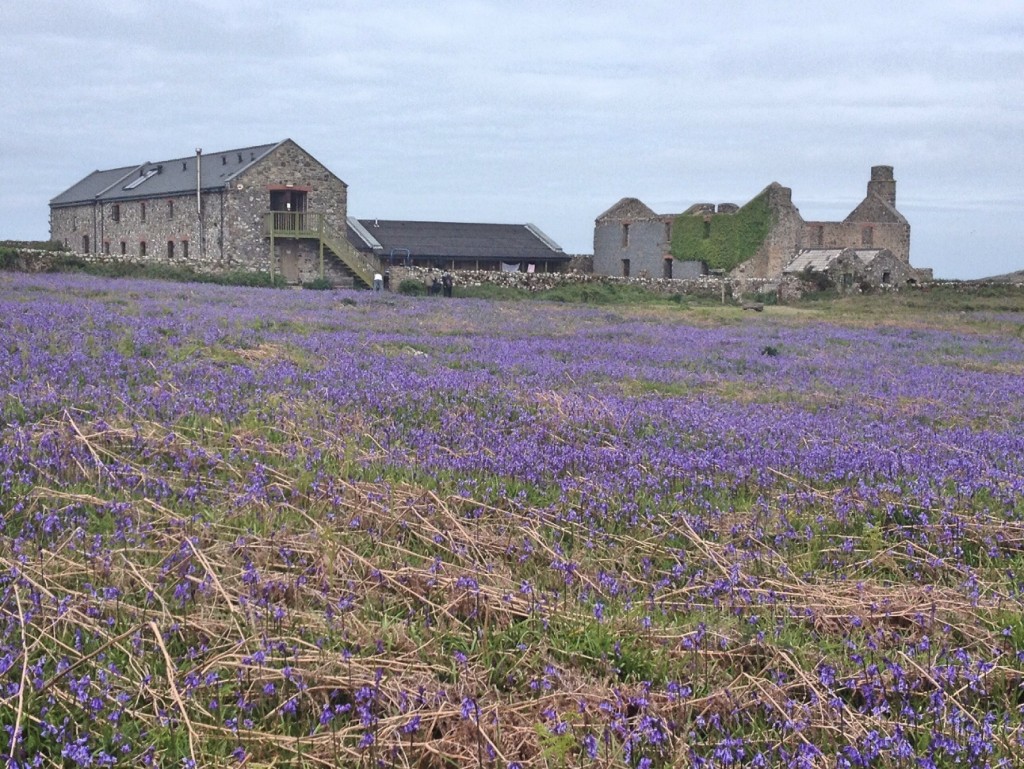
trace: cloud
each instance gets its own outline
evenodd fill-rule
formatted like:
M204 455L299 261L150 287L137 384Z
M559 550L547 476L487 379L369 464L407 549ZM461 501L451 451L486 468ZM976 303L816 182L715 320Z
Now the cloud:
M581 4L447 0L434 3L307 2L301 6L220 1L157 3L43 0L0 7L6 43L0 51L0 79L8 106L0 116L0 184L18 193L3 195L0 216L11 237L45 237L48 200L93 169L220 148L294 138L350 184L350 207L358 216L533 221L573 252L590 251L594 217L625 194L639 196L658 210L681 210L698 199L746 201L773 179L789 186L808 216L844 211L861 198L871 164L895 165L900 201L914 228L913 260L943 274L964 268L959 253L978 238L941 227L932 210L993 210L977 201L990 201L1009 218L1024 219L1019 180L1024 173L1024 152L1018 138L1024 128L1024 12L1017 3L934 2L927 10L873 0L863 3L770 4L748 0L725 4L691 4L654 0L625 5L604 0ZM992 273L1020 269L1019 232L997 217L988 217L985 232Z

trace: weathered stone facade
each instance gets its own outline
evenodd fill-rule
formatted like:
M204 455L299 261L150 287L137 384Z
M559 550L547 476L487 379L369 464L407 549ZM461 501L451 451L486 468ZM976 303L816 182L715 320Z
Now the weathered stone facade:
M277 238L273 260L265 216L275 209L315 228L322 213L325 234L337 248L351 250L344 233L347 214L347 185L291 139L273 145L208 154L94 174L51 202L51 237L78 253L117 257L140 263L165 263L205 271L278 271L294 282L307 281L320 275L319 241L309 238ZM345 283L345 272L329 257L324 262L324 275Z
M490 285L521 289L531 292L544 291L567 285L606 284L628 284L641 287L652 293L664 296L682 295L738 301L744 295L752 296L766 291L775 293L778 289L778 281L751 279L740 281L728 277L703 275L693 278L627 278L580 272L527 273L520 272L462 271L455 275L455 293L458 297L460 287ZM433 280L439 281L444 271L439 269L395 266L388 269L388 282L391 290L397 290L404 280L411 279L429 286Z
M694 279L705 273L704 266L697 262L674 259L671 252L672 216L659 216L636 198L626 198L597 218L595 224L593 269L595 273L610 276L661 279Z
M909 268L910 260L910 225L895 207L895 180L891 166L874 166L864 200L841 222L805 221L792 201L792 190L775 183L768 185L754 200L764 196L771 216L771 225L756 251L734 270L737 278L777 279L798 251L807 248L864 248L885 249ZM672 227L686 217L701 217L709 229L715 217L736 215L741 209L733 204L696 203L681 214L659 215L636 198L625 198L596 219L594 235L594 271L606 275L647 275L651 277L667 276L680 277L679 270L693 270L672 251Z

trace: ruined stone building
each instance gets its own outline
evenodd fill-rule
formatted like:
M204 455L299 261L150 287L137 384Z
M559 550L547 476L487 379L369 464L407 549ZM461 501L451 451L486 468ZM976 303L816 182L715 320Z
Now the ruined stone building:
M50 201L51 237L73 251L91 258L174 265L205 272L259 271L281 276L291 284L322 278L336 285L371 286L375 273L398 261L457 269L507 269L514 265L540 272L564 270L570 259L555 242L533 225L475 224L354 219L347 214L347 184L293 141L288 139L277 143L196 155L93 172Z
M741 277L778 280L801 253L805 269L813 270L829 262L823 252L839 253L851 248L844 258L861 260L855 272L860 280L875 279L895 282L915 279L916 272L910 266L910 224L896 207L896 184L891 166L874 166L864 199L843 221L805 221L793 203L791 190L774 182L744 205L699 203L678 214L657 214L635 197L621 200L595 220L594 240L594 272L609 275L677 278L698 275L713 269ZM882 258L873 269L864 261L870 252Z

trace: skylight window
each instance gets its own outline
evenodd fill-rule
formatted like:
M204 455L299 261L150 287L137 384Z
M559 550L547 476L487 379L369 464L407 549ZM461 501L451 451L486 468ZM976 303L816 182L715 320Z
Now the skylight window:
M153 176L159 173L158 168L151 168L128 184L123 187L124 190L132 190L138 187Z

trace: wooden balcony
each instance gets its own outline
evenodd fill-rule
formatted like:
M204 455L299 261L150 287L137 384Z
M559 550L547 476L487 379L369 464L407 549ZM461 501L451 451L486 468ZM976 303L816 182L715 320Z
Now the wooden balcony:
M324 214L317 212L272 211L265 214L264 221L264 237L313 238L322 238L324 231Z
M372 287L373 276L380 267L372 263L348 245L344 232L334 232L322 212L270 211L264 215L264 237L270 238L270 254L276 255L275 240L279 238L313 239L318 241L320 272L320 278L324 277L324 265L325 255L336 260L336 264L352 276L356 284L366 288ZM279 269L274 255L270 263L271 276Z

